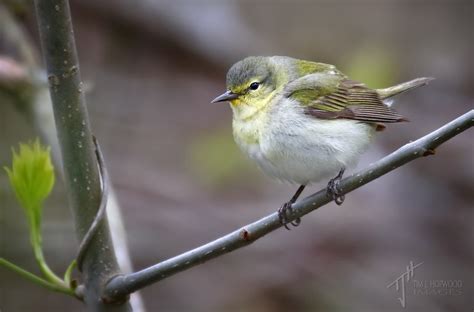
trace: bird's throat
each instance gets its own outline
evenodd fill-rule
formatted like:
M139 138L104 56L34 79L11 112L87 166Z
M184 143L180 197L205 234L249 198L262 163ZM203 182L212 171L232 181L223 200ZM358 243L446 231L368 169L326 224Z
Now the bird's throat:
M254 119L258 119L262 117L271 105L274 98L275 92L269 96L265 99L256 99L248 100L239 98L234 100L230 101L233 112L234 120L245 121L250 121Z

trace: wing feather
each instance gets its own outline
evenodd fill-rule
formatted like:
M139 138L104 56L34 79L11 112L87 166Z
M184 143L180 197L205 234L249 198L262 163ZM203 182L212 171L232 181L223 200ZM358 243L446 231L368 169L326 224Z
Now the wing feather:
M305 113L318 118L327 119L336 119L341 118L350 119L373 123L389 123L407 121L402 115L386 105L376 91L367 87L362 83L343 78L335 89L331 90L325 90L316 87L312 89L306 84L303 90L294 90L287 96L298 98L298 96L304 96Z

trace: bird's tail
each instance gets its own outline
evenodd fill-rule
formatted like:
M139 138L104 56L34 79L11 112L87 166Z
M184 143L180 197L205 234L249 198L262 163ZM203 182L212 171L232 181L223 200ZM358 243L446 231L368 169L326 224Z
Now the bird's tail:
M412 89L423 86L427 84L431 81L435 79L434 78L428 77L423 77L421 78L417 78L413 80L406 82L390 87L382 89L377 89L377 92L381 98L383 100L387 99L391 97Z

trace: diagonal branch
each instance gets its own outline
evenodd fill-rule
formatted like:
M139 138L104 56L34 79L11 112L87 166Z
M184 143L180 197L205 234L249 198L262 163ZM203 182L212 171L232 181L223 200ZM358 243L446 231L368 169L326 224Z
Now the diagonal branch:
M119 275L110 280L105 289L104 296L107 300L114 301L119 300L125 296L144 287L202 263L247 245L282 226L277 213L274 213L202 246L179 255L134 273L126 275ZM473 126L474 122L474 110L472 110L425 136L400 148L394 152L374 163L367 168L342 180L340 186L343 194L354 190L403 165L415 159L425 156L433 155L437 147L448 140ZM331 198L326 195L326 190L324 189L294 204L293 209L294 214L289 221L294 220L330 202Z

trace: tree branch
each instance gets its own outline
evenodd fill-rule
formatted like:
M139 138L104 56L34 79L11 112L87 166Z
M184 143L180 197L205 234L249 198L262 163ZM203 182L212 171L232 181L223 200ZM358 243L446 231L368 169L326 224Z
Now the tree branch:
M135 291L182 271L247 245L282 226L277 213L274 213L202 246L137 272L126 275L119 275L110 280L105 289L104 297L111 301L118 300ZM394 152L374 163L367 168L342 180L340 185L342 193L346 194L415 159L425 156L433 155L437 147L448 140L473 126L474 122L474 109L425 136L400 148ZM326 195L326 188L294 204L292 209L293 214L289 221L296 219L330 202L331 198Z
M6 55L7 59L10 57L18 61L13 63L20 71L25 73L25 78L16 82L21 86L15 85L13 92L15 96L8 101L23 114L27 121L32 124L44 142L51 147L54 164L62 174L62 165L52 107L48 88L42 77L43 69L38 63L37 50L29 36L2 3L0 5L0 46L14 47L15 52ZM107 217L109 222L113 245L120 268L127 273L133 271L130 255L127 245L127 239L120 207L115 194L113 186L109 183L109 194L106 209ZM145 311L144 304L139 292L135 292L130 298L130 303L134 312ZM5 81L1 78L8 78L0 72L0 98L2 98L2 91L11 84L7 83L13 79ZM27 97L23 94L31 90L32 95ZM0 55L0 63L6 59Z
M77 236L81 241L92 223L97 213L101 197L101 187L98 168L95 155L85 100L83 93L68 0L62 0L52 1L48 0L35 0L35 5L43 54L46 62L50 92L63 163L66 187L70 203L75 216ZM100 294L104 284L112 276L120 273L110 235L108 222L105 218L91 242L87 252L84 256L84 265L83 276L85 284L84 298L87 306L93 311L129 311L129 303L112 306L100 300Z

